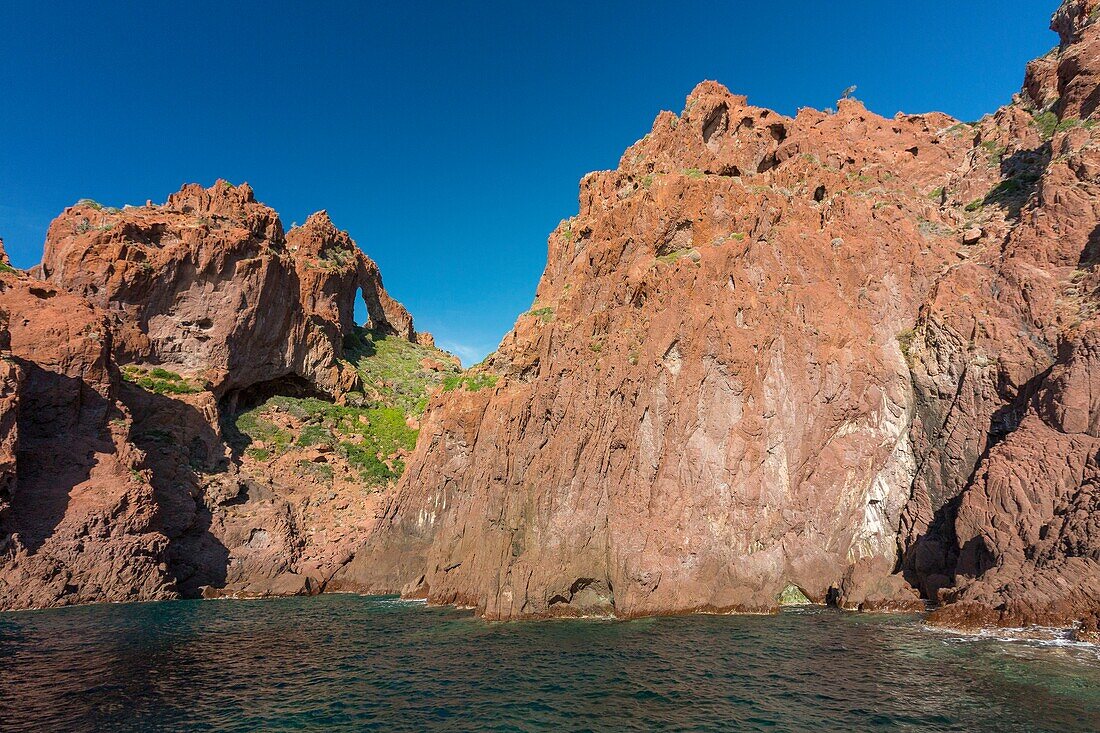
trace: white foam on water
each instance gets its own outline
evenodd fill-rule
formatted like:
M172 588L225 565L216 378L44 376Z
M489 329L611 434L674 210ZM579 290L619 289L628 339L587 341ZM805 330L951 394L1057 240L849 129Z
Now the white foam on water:
M1083 653L1100 661L1100 644L1076 640L1074 636L1074 629L1061 627L1043 627L1039 626L1021 627L987 628L972 631L923 625L923 630L942 635L945 643L997 642L1036 648L1064 649Z

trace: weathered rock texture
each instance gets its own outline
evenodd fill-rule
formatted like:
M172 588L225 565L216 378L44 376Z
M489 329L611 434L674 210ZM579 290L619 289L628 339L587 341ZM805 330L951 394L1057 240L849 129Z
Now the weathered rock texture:
M318 424L309 455L279 432L280 445L246 449L253 440L236 429L240 414L276 395L309 395L315 403L381 401L393 390L364 369L363 339L353 324L354 300L362 293L376 345L393 338L418 359L440 353L411 343L417 338L409 313L385 292L376 266L322 211L285 235L276 212L256 202L250 188L219 182L210 189L187 185L164 205L108 209L87 200L65 211L50 227L43 263L29 274L0 266L0 515L0 609L200 595L262 595L318 592L376 522L375 512L386 491L386 475L365 482L347 450L325 442L334 434ZM348 407L352 418L375 414ZM355 358L344 346L358 344Z
M1028 66L1023 90L1009 105L971 126L937 113L883 119L849 98L834 112L801 111L794 119L752 106L713 81L698 85L680 115L662 111L649 134L625 152L618 168L582 180L579 213L555 230L535 302L485 365L463 376L383 290L376 266L321 212L288 233L247 186L186 187L163 205L112 210L84 201L53 222L42 265L30 273L0 270L0 608L197 595L269 595L339 590L388 591L473 607L489 618L771 610L807 600L863 609L934 609L931 619L950 625L1078 624L1084 633L1100 632L1100 270L1100 0L1070 0L1054 16L1061 45ZM351 322L357 292L367 301L369 331Z
M468 604L489 618L773 609L794 585L811 599L854 608L922 608L925 601L943 604L933 617L944 623L1095 623L1100 603L1100 523L1095 486L1098 413L1092 389L1100 238L1100 129L1090 121L1099 101L1100 29L1097 0L1066 2L1053 20L1062 45L1029 67L1024 92L997 113L971 126L937 114L883 118L846 99L835 114L802 109L794 119L752 106L712 81L697 86L680 116L663 111L648 135L625 152L616 171L591 174L581 184L580 211L550 236L548 262L533 304L486 366L503 379L493 388L446 394L430 407L417 449L377 532L333 581L333 588L404 592L433 602Z
M148 361L201 376L217 395L264 380L294 374L333 394L356 388L352 376L338 369L342 338L352 331L354 299L361 291L370 315L369 327L415 339L411 316L383 289L378 268L322 210L286 234L275 211L255 200L251 187L220 181L208 190L192 183L170 197L164 206L129 207L119 212L87 201L66 210L49 228L41 271L42 277L115 314L122 338L118 348L122 359Z

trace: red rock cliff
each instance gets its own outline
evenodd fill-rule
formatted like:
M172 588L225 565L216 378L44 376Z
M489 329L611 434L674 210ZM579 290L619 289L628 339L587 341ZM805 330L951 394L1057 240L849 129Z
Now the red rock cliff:
M370 400L381 385L364 383L364 371L345 347L364 338L353 322L354 299L363 294L375 343L389 337L420 353L410 315L384 291L377 267L322 211L285 235L275 211L255 201L250 187L219 182L208 189L189 184L162 205L110 210L87 200L65 211L50 227L43 264L30 273L17 272L0 256L0 261L0 456L0 609L206 595L270 595L317 592L369 531L386 488L383 480L366 487L346 452L335 451L326 426L311 425L311 441L295 441L306 415L283 415L262 426L278 444L244 450L251 440L236 429L241 415L274 395L308 395L318 415L343 414L324 400ZM360 409L347 420L374 414Z
M208 190L192 183L170 197L164 205L110 210L89 201L68 209L49 227L41 273L44 278L118 315L122 359L150 361L203 377L217 394L293 373L334 394L354 388L353 375L342 373L337 362L343 337L352 331L354 298L361 292L368 307L372 326L411 339L415 337L410 315L383 288L378 268L322 210L285 235L277 212L255 200L251 187L220 181Z
M937 114L883 118L846 99L835 114L803 110L793 119L756 107L711 81L697 86L680 115L662 112L648 135L625 152L617 170L589 175L581 183L580 212L554 231L535 301L487 364L502 379L494 387L445 395L433 402L416 452L378 531L336 579L345 588L390 591L473 606L490 619L609 613L625 616L699 610L768 610L794 585L811 599L864 608L915 608L930 600L944 605L934 616L943 623L1094 623L1100 600L1100 517L1094 485L1096 447L1091 386L1100 224L1100 129L1092 120L1099 100L1100 32L1096 0L1066 2L1053 19L1062 45L1029 66L1023 94L974 126Z

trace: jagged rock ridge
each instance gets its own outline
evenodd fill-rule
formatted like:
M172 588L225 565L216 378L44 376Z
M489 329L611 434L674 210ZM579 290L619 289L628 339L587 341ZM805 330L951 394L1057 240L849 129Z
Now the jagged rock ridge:
M250 187L218 181L211 189L188 184L164 205L110 209L86 200L67 210L50 226L43 263L28 275L0 266L0 303L5 319L0 403L0 609L103 601L144 600L199 595L262 595L318 592L375 523L375 512L413 445L424 392L458 370L452 358L432 348L429 334L416 334L409 313L385 292L376 265L321 211L284 235L277 213L256 201ZM361 293L370 316L366 330L353 323L354 299Z
M0 272L10 351L0 368L0 606L5 608L208 594L260 595L328 590L385 591L472 606L489 618L771 610L795 598L865 609L919 609L934 603L933 621L958 625L1076 624L1095 633L1100 609L1100 515L1095 488L1100 431L1093 393L1100 254L1099 1L1070 0L1053 17L1061 45L1028 66L1023 90L1012 103L972 126L939 114L881 117L846 99L834 114L802 109L794 119L755 107L712 81L697 86L680 115L664 112L612 170L582 180L579 213L554 231L535 302L485 365L465 376L415 332L407 312L386 295L374 264L320 213L289 233L246 186L186 187L164 205L111 210L87 202L68 210L52 225L43 263L34 273ZM359 290L369 306L369 331L354 328L351 305Z
M1061 45L1028 67L1024 90L1011 104L971 126L938 114L883 118L846 99L834 115L803 109L794 119L756 108L712 81L697 86L681 115L662 112L648 135L625 152L617 171L590 174L581 184L579 213L554 231L535 301L486 366L503 379L492 389L448 395L428 411L421 440L380 527L333 582L348 589L402 592L434 602L470 605L489 618L773 609L792 585L811 599L856 608L922 608L926 601L942 605L932 618L952 624L1078 623L1095 630L1100 602L1100 517L1094 485L1097 421L1091 387L1100 224L1099 27L1096 0L1066 2L1053 19Z

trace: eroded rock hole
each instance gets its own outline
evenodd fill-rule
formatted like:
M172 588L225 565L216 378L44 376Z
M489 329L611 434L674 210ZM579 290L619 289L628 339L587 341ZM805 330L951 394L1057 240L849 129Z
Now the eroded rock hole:
M251 439L239 429L238 420L242 414L262 405L272 398L279 396L297 398L314 398L331 402L331 398L305 379L295 374L291 374L275 379L256 383L243 388L228 391L219 401L219 411L221 416L222 428L227 442L237 455L250 445Z
M548 601L548 607L558 609L567 608L566 614L588 615L593 614L606 614L614 611L614 601L613 590L610 582L588 577L576 579L570 586L568 590L557 593L550 597Z
M299 398L312 397L329 401L329 397L307 380L295 374L289 374L275 379L257 383L241 389L231 391L222 398L222 404L227 406L232 405L236 411L244 411L255 407L276 396L285 396Z

